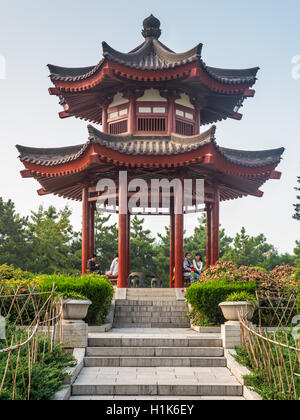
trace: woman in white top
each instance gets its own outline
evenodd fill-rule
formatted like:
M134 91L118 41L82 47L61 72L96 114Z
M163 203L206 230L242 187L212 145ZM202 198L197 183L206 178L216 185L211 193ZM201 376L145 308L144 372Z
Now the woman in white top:
M114 259L111 265L110 270L108 274L108 275L113 276L118 276L118 273L119 269L118 271L119 265L118 258L118 254L116 254Z
M193 261L193 267L195 271L194 270L195 279L198 280L201 276L202 271L203 267L203 260L201 254L198 253Z

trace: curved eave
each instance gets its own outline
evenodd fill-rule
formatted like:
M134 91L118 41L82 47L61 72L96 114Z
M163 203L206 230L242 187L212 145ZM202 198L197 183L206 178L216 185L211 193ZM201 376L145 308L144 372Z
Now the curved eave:
M200 165L214 172L218 172L243 178L253 179L264 178L262 179L276 178L274 171L281 159L284 149L277 149L259 152L251 152L220 148L215 141L215 127L198 136L182 138L175 135L168 138L142 138L106 135L91 127L89 127L90 137L88 142L83 145L78 146L68 154L70 148L48 149L30 149L19 146L20 158L27 170L34 176L56 177L79 173L98 165L111 165L115 167L142 168L173 168Z
M204 84L207 88L214 92L225 94L243 94L255 83L256 78L247 79L243 78L239 81L226 79L218 76L212 77L212 73L208 72L206 67L204 67L200 60L197 60L183 64L177 67L158 70L143 70L129 67L123 64L118 63L109 59L104 59L94 70L90 72L91 75L87 77L79 76L73 78L69 77L60 77L56 75L51 75L51 79L55 85L56 90L50 89L50 93L57 95L63 94L65 92L83 92L91 89L97 86L100 86L104 79L110 78L115 81L128 80L142 82L161 82L179 80L196 79L200 84Z

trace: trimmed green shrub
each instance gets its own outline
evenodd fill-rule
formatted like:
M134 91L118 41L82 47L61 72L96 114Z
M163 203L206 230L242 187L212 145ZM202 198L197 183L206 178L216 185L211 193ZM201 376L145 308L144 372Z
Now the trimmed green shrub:
M226 302L254 302L256 301L256 297L252 294L244 291L240 292L235 292L226 297Z
M51 275L42 276L38 278L39 288L43 292L52 290L53 284L54 282L56 292L60 294L71 294L76 293L87 297L92 303L89 309L87 317L87 322L91 325L99 325L104 321L110 310L114 290L111 284L106 277L92 274L94 275L87 275L80 277L74 277Z
M220 325L224 320L221 310L218 305L223 301L231 294L237 292L246 292L254 295L256 287L254 282L244 283L230 283L213 281L215 282L199 283L194 284L187 289L186 296L187 301L191 304L195 311L200 313L205 318L207 322L216 325Z

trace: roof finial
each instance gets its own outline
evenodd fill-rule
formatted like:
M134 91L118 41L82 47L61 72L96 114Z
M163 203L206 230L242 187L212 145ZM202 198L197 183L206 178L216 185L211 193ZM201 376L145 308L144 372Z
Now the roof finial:
M159 20L151 14L150 16L143 21L143 26L144 28L142 32L142 35L146 38L152 37L157 39L160 37L161 33L160 24L161 24Z

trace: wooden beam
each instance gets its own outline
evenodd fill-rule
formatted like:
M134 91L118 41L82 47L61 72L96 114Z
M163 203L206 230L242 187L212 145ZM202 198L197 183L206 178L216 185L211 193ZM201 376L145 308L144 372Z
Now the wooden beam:
M23 179L24 178L33 178L33 175L31 170L21 170L20 173Z
M272 171L270 175L269 179L277 180L281 179L282 175L282 173L278 171Z

